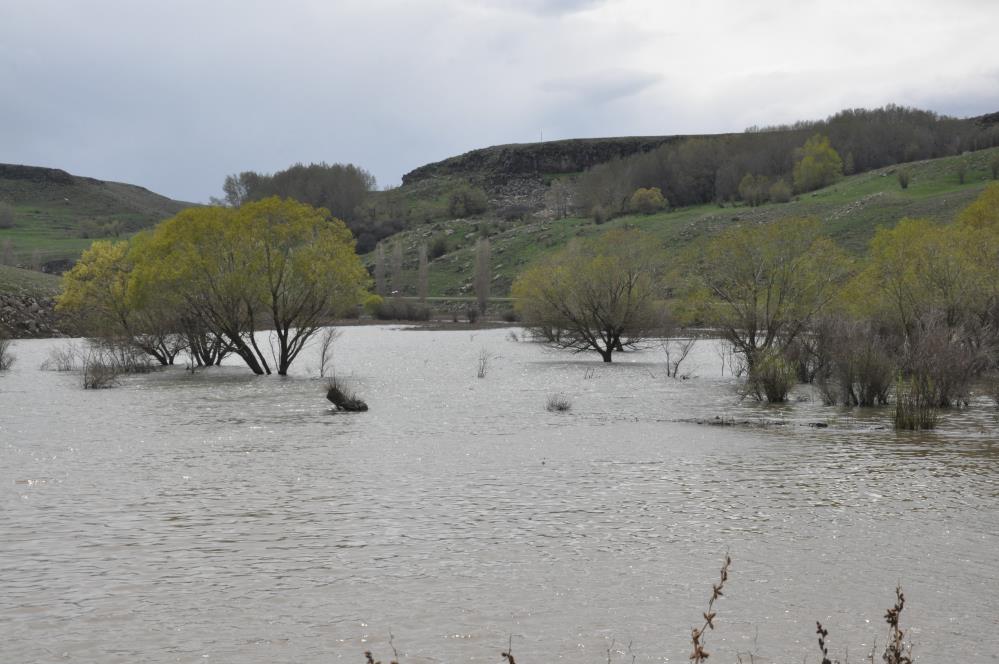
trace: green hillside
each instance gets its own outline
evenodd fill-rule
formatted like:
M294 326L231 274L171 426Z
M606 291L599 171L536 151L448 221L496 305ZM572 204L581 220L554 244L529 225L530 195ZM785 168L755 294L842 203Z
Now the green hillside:
M892 166L844 178L832 186L797 197L788 203L766 204L758 207L703 205L649 215L628 215L597 226L591 219L578 217L544 221L533 220L511 224L487 217L431 223L398 234L387 240L389 247L397 240L403 243L404 267L400 284L389 286L411 296L415 293L417 250L419 243L447 242L447 252L429 263L430 294L434 296L458 296L470 294L474 263L474 243L482 234L491 237L494 296L506 296L513 279L532 261L565 245L571 238L597 235L617 226L637 227L661 239L670 250L678 252L697 240L730 226L747 223L763 223L785 217L811 216L820 220L830 236L852 253L862 252L878 226L891 226L904 217L920 217L949 223L991 180L990 162L999 152L999 147L963 155ZM912 175L907 189L901 189L896 172L904 167ZM963 185L957 174L959 160L968 165Z
M52 297L58 293L60 288L60 277L35 271L0 265L0 293L7 293L30 296L36 298L47 298Z
M7 260L21 266L36 268L46 265L51 269L59 270L61 262L74 259L96 238L126 235L151 226L163 219L169 217L192 204L169 199L138 186L71 175L62 170L0 163L0 201L14 208L14 222L11 228L0 228L0 262Z

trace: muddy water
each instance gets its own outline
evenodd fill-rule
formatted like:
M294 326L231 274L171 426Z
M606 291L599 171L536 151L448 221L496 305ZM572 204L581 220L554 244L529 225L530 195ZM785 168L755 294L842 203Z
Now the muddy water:
M733 570L708 645L714 660L818 661L813 623L823 621L837 656L858 661L885 636L882 617L900 581L909 600L903 616L919 662L994 661L999 647L996 547L999 536L999 449L995 411L979 400L967 412L947 416L934 433L898 435L885 428L887 412L851 413L806 400L775 409L738 399L734 382L709 343L688 360L689 381L666 380L656 352L628 356L611 366L508 339L507 332L423 332L351 327L336 344L336 366L372 407L365 415L330 415L310 357L302 357L291 379L253 377L236 365L191 376L179 368L127 379L113 391L82 391L77 376L37 370L56 341L23 341L14 346L18 362L0 381L0 662L360 662L367 648L385 661L391 656L389 633L404 662L495 662L511 638L518 662L632 662L687 662L690 628L704 608L725 550L733 554ZM781 423L769 427L696 425L715 417ZM572 400L571 413L547 413L543 402L558 391ZM475 378L480 350L492 353L485 379Z

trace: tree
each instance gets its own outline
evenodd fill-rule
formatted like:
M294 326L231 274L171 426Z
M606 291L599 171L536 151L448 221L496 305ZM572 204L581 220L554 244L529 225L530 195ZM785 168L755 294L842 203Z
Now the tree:
M965 182L968 166L966 159L961 158L956 161L955 166L955 172L958 178L959 184L964 184Z
M272 368L254 333L258 328L270 327L271 353L277 373L283 376L312 336L324 323L356 306L364 292L368 276L354 250L354 240L343 222L332 217L327 211L291 200L274 197L245 204L238 209L212 207L190 208L159 225L134 262L137 280L156 283L182 296L186 307L203 323L223 338L255 374L272 373Z
M911 172L906 168L900 168L897 172L897 177L900 187L904 190L908 188L910 182L911 176Z
M561 219L568 216L572 190L568 182L564 178L553 180L546 195L546 199L552 210L556 219Z
M384 245L380 243L375 247L374 269L374 273L376 293L383 297L387 295L386 276L386 261Z
M795 189L799 192L807 192L827 186L841 178L843 174L843 163L838 153L831 146L828 137L817 134L807 140L802 148L796 151L793 178Z
M733 228L716 236L688 257L690 283L684 302L702 323L718 327L723 335L744 358L751 374L759 358L772 351L782 351L802 333L813 319L833 298L846 276L846 259L834 243L820 235L818 221L804 219L791 219L768 224Z
M667 202L658 186L649 188L639 188L634 191L629 202L629 208L634 211L647 215L652 214L665 208L667 204Z
M792 191L790 185L782 177L773 183L769 188L769 200L776 203L785 203L791 201Z
M14 227L15 223L15 216L16 218L14 207L5 201L0 201L0 229L9 229Z
M429 284L428 251L426 243L420 243L418 251L417 295L421 304L426 304L428 294Z
M740 198L749 205L754 207L767 202L769 194L769 179L761 175L746 174L740 182L738 189Z
M484 315L488 306L491 282L491 246L488 238L482 238L477 241L475 249L475 269L474 286L479 314Z
M639 231L615 229L598 238L574 242L564 249L544 259L518 277L512 289L518 311L527 325L548 344L576 352L597 351L605 362L611 362L613 352L641 347L661 322L660 294L661 251L649 237Z

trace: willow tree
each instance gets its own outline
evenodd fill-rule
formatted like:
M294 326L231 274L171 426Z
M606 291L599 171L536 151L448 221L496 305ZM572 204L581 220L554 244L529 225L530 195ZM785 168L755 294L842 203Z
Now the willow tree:
M659 281L662 254L654 241L638 231L614 230L598 238L575 242L527 270L514 283L512 291L516 306L526 325L552 346L577 352L594 351L600 354L604 362L611 362L613 353L640 347L662 322Z
M773 352L782 352L802 334L821 311L834 299L847 275L847 259L831 240L820 235L818 221L804 219L790 219L763 225L740 226L721 233L697 248L688 258L689 287L684 302L701 322L718 328L722 334L745 359L751 372L758 361Z
M241 205L239 209L215 207L190 208L158 226L146 246L142 259L135 263L141 279L152 280L181 295L185 306L195 317L222 337L255 374L285 374L317 329L356 306L363 294L368 275L356 254L353 237L342 221L332 217L328 211L286 199L274 197ZM257 329L270 329L270 363L255 333Z
M130 241L96 241L84 253L71 270L64 275L62 292L56 302L59 310L76 318L78 325L95 338L117 345L129 345L147 354L163 365L173 364L175 357L187 346L187 341L176 325L175 310L168 305L168 293L159 293L142 306L135 301L136 291L133 285L135 262L135 250L147 237L141 233Z

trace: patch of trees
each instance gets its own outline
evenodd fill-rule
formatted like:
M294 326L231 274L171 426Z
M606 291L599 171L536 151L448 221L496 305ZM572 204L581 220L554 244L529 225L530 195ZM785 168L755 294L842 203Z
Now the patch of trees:
M750 129L741 134L689 138L643 153L615 159L591 168L579 177L574 198L582 214L620 215L629 212L630 198L637 189L658 188L670 205L679 207L715 202L743 201L752 204L791 199L790 185L798 194L830 184L841 176L914 160L936 158L999 145L999 125L989 125L942 116L927 111L891 105L882 108L847 110L818 122L803 122L792 125Z
M218 364L228 353L238 355L255 374L285 374L314 334L332 319L355 308L364 293L368 275L355 252L353 238L343 222L331 216L328 211L290 200L273 197L231 208L214 206L191 208L126 242L96 241L64 279L64 289L57 302L58 309L74 316L95 336L122 347L137 348L162 364L172 364L180 352L188 351L193 366ZM255 332L269 328L266 346Z
M850 261L830 241L819 236L816 222L792 219L770 225L738 228L718 235L687 260L684 303L691 320L718 328L744 362L750 392L769 401L784 401L795 382L816 382L826 402L857 406L884 405L894 399L897 414L910 409L902 421L905 426L932 426L934 409L965 405L972 383L999 368L999 187L993 184L952 224L942 226L926 220L904 219L893 228L879 230L871 242L869 254L857 264Z
M325 208L335 217L344 221L352 232L360 239L363 234L374 235L374 240L364 239L372 248L379 238L402 229L393 227L384 229L372 228L368 221L364 206L376 184L375 177L362 168L351 164L328 164L324 162L306 165L299 163L284 170L269 174L246 171L226 177L223 185L224 201L216 201L232 207L274 196L293 199L317 208Z

